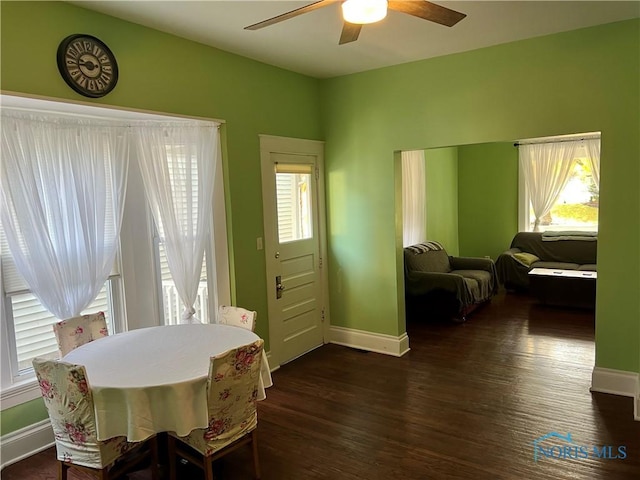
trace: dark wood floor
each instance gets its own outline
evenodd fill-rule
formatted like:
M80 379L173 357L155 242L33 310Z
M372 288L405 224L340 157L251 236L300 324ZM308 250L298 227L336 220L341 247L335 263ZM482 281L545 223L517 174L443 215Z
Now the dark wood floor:
M539 306L526 296L501 294L489 305L473 313L466 324L426 323L408 324L411 351L401 359L332 345L323 346L274 372L274 385L259 406L260 458L264 480L359 479L502 479L539 480L580 479L589 480L640 479L640 422L634 422L632 399L588 392L594 359L594 318L592 312ZM571 433L575 445L589 448L589 458L542 458L534 462L534 440L550 432ZM1 473L4 480L55 479L55 451L50 449L7 468ZM250 451L242 449L217 462L216 467L218 479L251 479ZM626 459L593 459L593 446L626 446ZM181 480L199 480L203 475L188 465L181 468ZM548 450L567 444L551 438L542 445ZM149 480L148 470L129 475L130 480Z

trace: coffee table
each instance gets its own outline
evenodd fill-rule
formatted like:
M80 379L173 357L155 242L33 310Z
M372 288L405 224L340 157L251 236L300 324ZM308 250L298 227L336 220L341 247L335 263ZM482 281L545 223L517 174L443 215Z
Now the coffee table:
M597 271L591 271L535 268L528 272L529 276L531 293L535 295L542 304L558 306L595 309Z

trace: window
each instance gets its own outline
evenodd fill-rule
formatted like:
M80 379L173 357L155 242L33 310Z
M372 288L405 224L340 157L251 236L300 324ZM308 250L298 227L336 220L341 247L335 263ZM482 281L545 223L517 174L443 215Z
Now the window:
M15 343L15 362L12 362L11 369L14 380L18 380L25 375L31 376L32 366L32 360L36 357L59 358L58 346L51 326L59 320L46 310L35 296L30 293L7 294L8 300L7 304L8 308L7 314L13 321L8 323L12 339ZM109 332L115 332L112 320L112 284L118 281L114 278L107 281L95 300L82 314L105 312Z
M424 150L401 151L402 173L402 201L403 223L403 247L410 246L425 241L426 237L426 171L425 154Z
M177 123L139 126L135 130L141 172L155 224L157 251L156 255L160 273L162 310L165 324L175 324L194 321L207 323L209 319L209 309L206 260L211 227L210 215L211 201L214 189L215 167L218 162L218 137L217 124L191 124Z
M311 202L311 185L312 165L294 165L278 164L276 175L276 189L278 224L278 234L280 243L311 238L313 234L312 229Z
M156 237L156 247L157 260L159 267L161 287L162 292L161 296L164 325L179 325L184 306L179 296L170 272L164 246L160 237ZM209 323L209 306L207 272L207 254L205 253L202 266L200 281L196 303L194 307L196 311L195 316L203 323Z
M540 224L541 230L582 230L597 231L598 225L599 193L592 176L590 166L586 158L575 158L569 180L548 214L544 216ZM533 220L535 216L530 206L530 215L529 230L533 230Z
M171 304L168 299L173 293L165 255L159 237L153 228L141 228L141 225L152 225L151 216L136 158L132 155L129 164L128 180L117 259L109 278L93 303L82 313L105 312L110 334L126 330L175 322L182 312L182 308L175 310L175 295ZM0 274L0 327L2 331L0 354L2 410L41 396L31 366L31 359L36 356L58 356L58 350L52 325L57 319L45 309L31 293L13 264L0 224L0 259L2 263ZM211 212L213 230L206 246L195 313L202 322L208 321L218 302L231 303L222 164L218 160L214 177L214 204ZM126 124L132 120L167 120L166 116L68 104L2 95L2 107L12 107L40 111L64 112L98 118L116 118ZM163 296L163 284L168 288Z
M519 230L524 231L598 231L599 192L600 137L586 134L575 140L568 138L559 138L557 143L550 139L539 141L537 154L531 153L531 162L536 155L545 157L551 161L543 169L538 165L529 168L523 164L522 142L520 154L520 187ZM537 226L532 185L545 193L538 199L538 208L544 213L539 216ZM557 174L557 183L542 181ZM558 166L562 161L566 161L566 170ZM554 144L561 145L563 149L553 150ZM527 182L526 175L531 175L535 180ZM570 149L566 146L570 143L574 143Z
M11 377L15 381L19 381L22 377L31 375L32 366L30 361L37 356L52 358L59 358L59 352L52 325L59 320L42 306L40 302L30 291L24 280L17 271L10 253L4 232L0 224L0 246L5 309L5 315L13 321L7 323L8 334L11 338L9 346L12 353L10 364ZM111 281L108 281L94 302L84 313L91 313L104 310L108 322L112 318L111 309ZM108 323L109 332L113 332L113 323ZM115 274L114 280L118 279Z
M188 166L186 154L189 150L185 145L165 144L170 182L175 186L172 190L174 202L181 211L180 216L189 212L189 205L193 208L194 217L197 213L198 176L197 163L190 157ZM164 325L176 325L180 323L184 307L171 274L164 244L162 226L154 224L155 238L154 242L157 267L160 274L161 298ZM209 311L206 252L203 260L196 302L194 306L196 318L203 323L209 323ZM176 181L180 179L186 180L191 187L190 193L175 187ZM191 176L190 180L187 176Z
M103 122L54 113L28 112L8 108L1 116L6 130L2 144L3 165L2 189L7 193L3 197L3 223L0 227L0 253L2 266L3 346L8 351L3 356L8 365L2 369L2 387L33 377L31 361L37 356L57 358L59 354L52 324L75 315L103 310L110 321L115 314L113 298L120 274L117 265L119 221L123 202L127 163L125 159L126 129Z

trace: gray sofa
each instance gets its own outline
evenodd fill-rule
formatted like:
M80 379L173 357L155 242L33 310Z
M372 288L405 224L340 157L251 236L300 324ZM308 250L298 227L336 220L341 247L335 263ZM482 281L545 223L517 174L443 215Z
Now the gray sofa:
M488 258L462 257L449 256L444 248L437 242L426 242L404 248L405 284L405 295L408 318L422 319L445 318L464 323L468 314L480 305L490 300L497 293L498 281L494 262Z
M513 238L510 248L499 256L496 261L496 266L500 282L508 290L529 290L529 271L534 268L544 268L551 269L597 271L597 236L590 232L580 235L567 232L560 232L548 233L543 237L543 232L519 232Z

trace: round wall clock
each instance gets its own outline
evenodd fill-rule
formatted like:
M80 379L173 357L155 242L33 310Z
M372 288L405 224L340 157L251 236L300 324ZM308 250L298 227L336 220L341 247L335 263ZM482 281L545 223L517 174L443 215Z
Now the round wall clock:
M57 60L58 68L62 77L71 88L82 95L93 98L99 98L109 93L116 85L118 78L118 66L114 55L104 43L95 37L84 34L75 34L64 38L57 49Z

